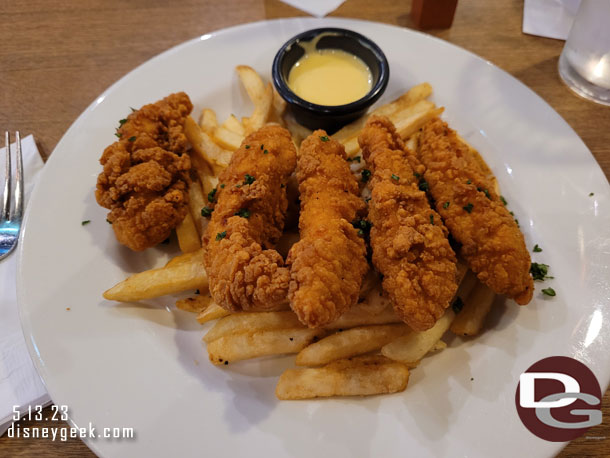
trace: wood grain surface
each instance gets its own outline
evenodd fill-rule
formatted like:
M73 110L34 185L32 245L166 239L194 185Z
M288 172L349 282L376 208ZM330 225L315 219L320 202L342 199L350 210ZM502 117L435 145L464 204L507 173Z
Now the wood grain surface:
M190 38L222 28L248 22L284 17L305 16L302 12L276 0L30 0L10 1L0 1L0 129L34 134L43 157L48 157L63 134L82 111L104 90L127 72L159 53ZM458 45L488 60L513 75L543 98L568 122L591 150L607 177L610 173L610 108L594 104L575 95L561 82L557 72L558 58L563 46L561 41L522 34L523 1L459 0L453 27L449 29L428 31L433 35ZM365 19L411 28L410 1L371 0L347 0L331 16ZM16 439L4 436L0 440L0 456L94 456L78 438L64 442L47 439ZM603 424L589 430L586 435L570 443L560 454L561 458L610 456L610 392L605 392ZM57 422L29 422L33 427L58 426Z

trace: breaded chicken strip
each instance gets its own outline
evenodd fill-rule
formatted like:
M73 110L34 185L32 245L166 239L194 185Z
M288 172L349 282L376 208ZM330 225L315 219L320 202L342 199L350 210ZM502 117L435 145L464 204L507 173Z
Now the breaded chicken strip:
M302 323L312 328L319 327L336 320L344 312L357 302L362 281L368 269L365 243L351 223L366 205L359 196L358 184L349 167L343 145L329 138L325 131L317 130L302 142L296 172L299 185L301 208L299 224L300 240L290 250L287 262L291 267L290 304Z
M185 217L188 209L187 175L191 165L187 152L189 145L183 131L184 120L192 110L192 105L186 93L175 93L153 104L146 105L129 115L126 120L122 120L116 135L121 139L106 148L100 160L104 168L97 179L96 200L100 205L111 210L107 218L111 223L118 241L133 250L140 251L164 241Z
M204 259L209 281L211 295L219 305L230 311L272 310L287 302L290 274L280 254L272 248L282 234L287 206L285 185L296 164L296 151L289 132L280 126L272 125L261 128L248 136L232 157L230 164L219 176L219 184L209 197L216 203L209 223L203 237L205 252Z
M437 210L443 218L453 238L462 245L461 253L471 270L477 274L478 278L495 292L513 298L518 304L525 305L530 301L534 290L532 277L529 273L531 262L522 234L515 221L498 196L490 179L483 171L473 155L469 153L469 149L446 123L436 117L425 125L420 136L419 157L426 168L425 179L428 184L430 192L436 203Z
M438 214L431 209L425 193L418 188L418 176L424 171L412 152L407 149L388 118L373 116L368 121L360 136L359 141L367 166L373 172L369 183L372 194L369 204L369 218L372 224L370 239L373 252L373 263L383 276L382 286L388 295L398 316L413 329L419 331L431 328L443 314L457 290L456 275L456 257L447 238L448 232Z

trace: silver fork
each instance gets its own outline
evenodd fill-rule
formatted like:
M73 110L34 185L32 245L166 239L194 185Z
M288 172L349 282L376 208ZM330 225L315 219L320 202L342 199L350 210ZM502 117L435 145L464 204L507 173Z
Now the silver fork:
M8 256L17 245L22 222L23 210L23 169L20 132L15 132L16 150L16 159L15 184L13 184L10 136L8 130L5 134L6 152L6 171L3 195L3 202L0 214L0 261Z

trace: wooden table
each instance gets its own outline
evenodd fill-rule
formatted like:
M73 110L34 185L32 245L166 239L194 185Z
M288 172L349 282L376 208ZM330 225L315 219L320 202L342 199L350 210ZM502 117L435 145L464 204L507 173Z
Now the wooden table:
M1 3L0 52L0 128L35 134L41 154L48 157L64 132L97 95L134 67L172 46L196 36L232 25L260 20L305 15L299 11L276 0L129 0L23 0ZM562 84L557 73L557 61L564 44L560 41L525 35L521 32L523 1L460 0L452 28L429 32L434 35L471 51L492 62L516 77L546 100L578 133L593 153L606 175L610 176L610 108L594 104L578 97ZM414 27L409 15L410 2L357 0L348 0L331 15L367 19L405 27ZM87 447L77 439L62 442L45 439L10 439L5 436L0 439L0 456L93 456ZM604 397L604 422L567 446L559 457L610 456L610 390ZM37 426L57 426L38 421Z

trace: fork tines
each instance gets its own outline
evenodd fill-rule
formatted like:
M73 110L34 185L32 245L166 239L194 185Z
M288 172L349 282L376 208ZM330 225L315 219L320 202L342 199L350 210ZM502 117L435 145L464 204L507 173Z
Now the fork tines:
M10 140L10 134L7 130L5 134L6 154L6 165L2 207L0 211L0 260L7 256L16 246L19 235L23 213L23 168L20 133L16 132L15 136L16 150L16 163L14 181L13 179L12 156Z

